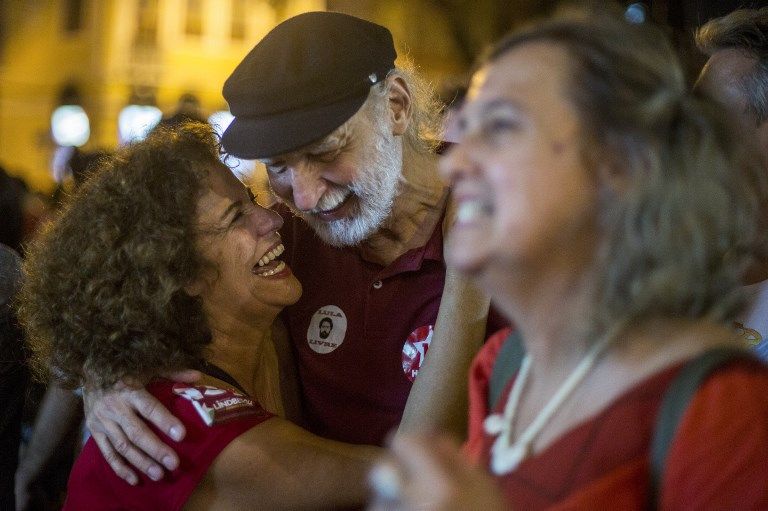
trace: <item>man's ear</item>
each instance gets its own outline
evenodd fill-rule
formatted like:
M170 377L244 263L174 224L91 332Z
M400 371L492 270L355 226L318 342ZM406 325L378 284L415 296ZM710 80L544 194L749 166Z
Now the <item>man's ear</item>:
M412 99L411 92L406 82L401 76L394 75L387 78L388 84L388 91L387 95L388 99L391 119L392 123L393 135L401 136L405 133L412 118Z

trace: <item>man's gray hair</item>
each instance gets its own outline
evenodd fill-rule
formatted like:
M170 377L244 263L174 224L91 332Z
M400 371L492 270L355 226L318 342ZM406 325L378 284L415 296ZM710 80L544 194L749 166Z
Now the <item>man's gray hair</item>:
M413 63L402 57L397 67L389 72L388 76L397 76L403 79L411 92L412 100L412 117L404 137L404 147L406 155L410 153L421 154L435 152L442 138L441 106L432 84L417 72ZM371 88L368 101L374 103L374 108L384 108L388 91L388 80L383 80Z
M760 9L740 9L722 17L711 20L698 29L696 33L696 43L700 50L709 55L719 50L732 49L743 51L756 60L752 71L743 76L740 85L750 109L754 115L758 124L768 120L768 6Z

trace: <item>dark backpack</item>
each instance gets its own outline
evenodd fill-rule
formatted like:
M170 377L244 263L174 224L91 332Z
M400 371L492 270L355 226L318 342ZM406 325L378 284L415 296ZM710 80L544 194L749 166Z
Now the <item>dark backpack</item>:
M651 443L650 454L650 476L651 482L650 495L651 509L655 509L659 494L660 485L668 451L679 422L691 399L705 379L714 371L732 361L739 360L747 360L761 362L750 352L742 349L721 347L708 350L686 362L666 390L662 398ZM498 403L510 379L517 373L525 353L521 337L517 332L512 332L504 342L494 362L489 382L488 397L488 409L493 409Z

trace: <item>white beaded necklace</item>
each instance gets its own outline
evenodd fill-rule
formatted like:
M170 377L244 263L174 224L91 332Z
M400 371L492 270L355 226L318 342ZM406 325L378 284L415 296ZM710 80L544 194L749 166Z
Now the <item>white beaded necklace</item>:
M604 351L615 337L612 332L595 343L530 424L515 440L511 443L511 429L524 387L526 386L531 364L530 355L525 355L502 414L492 414L484 420L484 430L490 435L498 435L491 449L491 471L498 476L515 470L520 463L531 454L531 444L554 414L582 381Z

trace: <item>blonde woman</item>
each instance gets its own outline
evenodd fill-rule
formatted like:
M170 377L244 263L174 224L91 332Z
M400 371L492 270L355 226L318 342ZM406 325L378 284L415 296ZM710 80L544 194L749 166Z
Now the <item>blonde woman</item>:
M740 358L713 371L690 399L670 443L656 495L651 492L650 446L662 396L687 362L715 348L738 347L731 321L742 303L739 280L766 239L757 229L758 205L767 201L764 173L742 156L722 113L710 102L687 92L683 72L662 33L604 13L572 12L520 29L498 43L475 75L459 118L460 142L442 161L442 174L452 185L459 203L459 219L451 233L449 260L491 292L495 304L517 324L527 354L497 401L489 403L489 382L507 331L490 338L470 372L470 435L464 451L478 470L444 442L397 439L392 449L399 472L379 471L374 480L391 507L442 509L623 509L768 509L768 370L758 361Z

